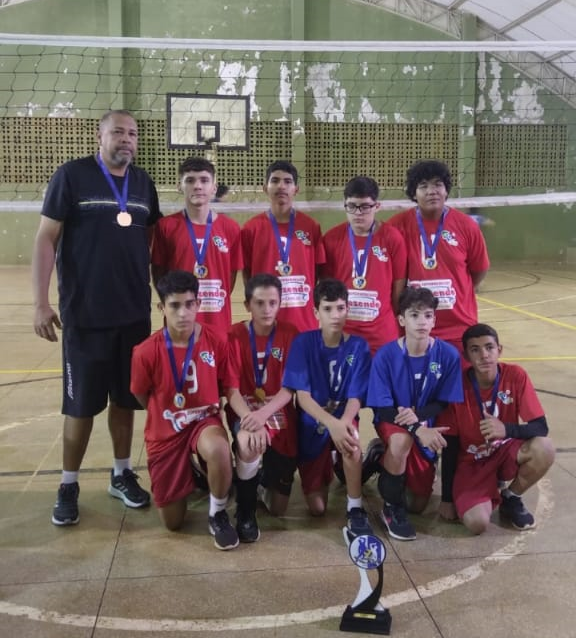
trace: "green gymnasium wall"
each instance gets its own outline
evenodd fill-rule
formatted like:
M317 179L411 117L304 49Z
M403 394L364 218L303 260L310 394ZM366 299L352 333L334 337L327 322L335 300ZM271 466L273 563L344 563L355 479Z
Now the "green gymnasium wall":
M0 200L39 199L50 173L64 160L91 152L94 147L94 122L108 106L133 109L142 129L139 161L155 178L164 198L172 197L177 163L193 152L166 148L165 93L172 92L216 93L222 82L218 67L234 64L240 70L236 88L248 92L250 72L256 70L258 79L253 87L252 148L246 153L220 152L218 158L220 179L254 196L267 163L280 157L292 159L302 172L301 199L339 199L344 182L356 173L369 173L379 180L384 198L401 199L405 168L419 157L442 157L460 177L452 196L524 194L575 189L576 126L574 110L512 68L489 55L453 54L314 53L294 52L266 55L256 52L178 52L146 51L140 57L118 54L98 63L99 74L90 65L91 57L102 59L102 51L65 49L65 73L62 57L27 49L2 46L2 79L0 86ZM348 0L229 0L224 4L206 0L37 0L0 9L1 32L155 37L308 40L442 40L449 36L378 8ZM576 222L569 206L531 206L485 210L497 225L485 231L493 260L526 260L562 263L576 242ZM0 264L28 263L38 217L29 212L0 212ZM53 117L55 94L62 103L73 105L74 121ZM291 99L282 101L278 79L282 65L291 77ZM515 103L534 103L533 121L515 115ZM341 213L322 211L317 214L325 229L342 219ZM476 39L476 21L468 15L463 21L464 40ZM22 117L21 102L34 105L28 117ZM182 59L187 67L197 69L192 77L183 76ZM323 82L331 85L329 96L318 95ZM39 67L43 73L31 86L29 78ZM497 100L512 106L506 111L497 108ZM338 104L338 95L347 95L343 105ZM368 97L371 111L362 110Z

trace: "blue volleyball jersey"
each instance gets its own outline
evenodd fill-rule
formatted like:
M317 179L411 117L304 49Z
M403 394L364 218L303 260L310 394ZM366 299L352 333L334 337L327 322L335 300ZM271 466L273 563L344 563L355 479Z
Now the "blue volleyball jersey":
M319 405L326 408L337 418L341 418L348 399L356 398L363 406L365 401L371 362L369 346L363 338L351 335L338 347L330 348L325 346L319 329L299 334L294 340L289 351L283 378L283 386L295 391L307 391ZM299 408L299 457L304 460L314 459L320 454L329 437L329 432L304 411Z
M379 349L373 359L369 380L366 404L373 409L391 407L406 407L421 408L432 402L439 401L458 403L463 401L461 362L459 353L455 347L448 343L436 338L430 349L427 370L423 370L425 357L410 357L410 366L406 360L406 355L397 340L390 342ZM434 419L429 419L428 426L433 425ZM419 392L419 396L415 397L415 387ZM425 378L420 377L424 372Z

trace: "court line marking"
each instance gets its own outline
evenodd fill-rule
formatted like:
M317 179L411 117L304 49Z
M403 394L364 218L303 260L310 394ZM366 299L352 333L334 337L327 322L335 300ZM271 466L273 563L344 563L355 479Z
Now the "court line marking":
M217 619L182 620L166 619L132 619L115 617L66 614L0 601L0 614L26 618L30 620L62 625L121 631L146 632L201 632L250 630L309 624L340 617L343 612L344 605L284 614ZM477 579L493 566L498 566L510 560L522 552L529 538L537 533L537 529L524 532L518 532L510 543L474 564L445 577L439 578L421 586L393 594L388 597L379 599L382 605L389 608L435 596ZM554 501L550 480L545 478L538 483L539 496L535 514L541 526L550 516L554 507Z
M4 370L4 369L0 370L0 374L32 374L39 373L43 374L48 373L57 373L62 374L62 368L57 369L32 369L34 370L26 369L12 369L14 370L8 369Z
M499 302L490 300L484 297L478 296L477 299L481 301L503 309L519 313L538 320L549 323L556 326L565 328L576 331L576 325L569 324L525 310Z

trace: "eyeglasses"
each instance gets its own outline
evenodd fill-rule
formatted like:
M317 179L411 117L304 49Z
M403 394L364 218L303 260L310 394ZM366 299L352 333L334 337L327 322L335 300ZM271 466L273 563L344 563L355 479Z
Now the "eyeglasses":
M378 204L374 203L368 203L356 204L349 202L344 205L346 211L351 214L355 214L366 215Z

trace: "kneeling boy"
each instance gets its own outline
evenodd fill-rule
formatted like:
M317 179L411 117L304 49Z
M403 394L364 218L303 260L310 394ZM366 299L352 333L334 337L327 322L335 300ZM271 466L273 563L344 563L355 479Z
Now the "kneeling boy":
M131 391L147 410L145 438L153 496L162 521L169 530L176 530L182 526L187 508L187 496L196 488L191 457L196 453L206 464L210 494L209 529L214 536L215 547L222 550L232 549L239 544L238 534L230 523L225 509L232 479L231 453L227 434L219 415L219 383L224 387L230 385L228 346L216 333L195 321L199 306L198 294L199 286L197 278L187 271L171 271L157 282L157 290L161 300L159 305L165 320L165 325L133 350Z
M370 375L367 403L374 411L374 423L381 441L376 440L381 447L378 487L384 501L382 518L390 536L399 540L412 540L416 538L415 530L407 515L406 510L419 513L424 510L432 492L437 454L446 444L443 434L446 429L434 427L435 417L451 402L462 400L460 357L455 347L430 335L435 323L435 311L439 301L429 289L408 287L400 294L398 322L405 330L405 336L386 344L378 350L374 358ZM367 452L367 458L373 457L372 441Z
M358 433L358 413L364 402L371 360L368 344L363 338L343 333L348 310L348 290L344 283L335 279L323 279L314 288L314 313L320 325L320 329L302 333L294 339L287 361L283 385L296 392L299 411L299 470L303 489L310 512L316 516L324 515L327 506L328 488L333 476L332 450L341 455L348 494L347 505L347 526L356 535L373 533L362 505L361 484L361 450Z
M270 274L257 274L249 279L245 287L245 305L252 319L233 324L230 334L230 358L235 377L233 387L227 389L228 404L226 408L227 418L235 439L236 469L237 531L241 542L255 542L260 535L256 517L258 479L264 487L262 497L270 513L276 516L283 516L287 508L297 461L296 413L292 401L293 393L282 386L282 378L289 349L298 331L292 324L275 320L280 309L282 284L279 278ZM262 463L262 474L257 474Z
M443 452L442 465L442 501L439 512L444 518L453 519L458 515L469 530L475 534L480 534L487 530L493 509L499 506L500 516L511 523L516 529L525 530L535 526L534 517L524 506L521 496L544 475L553 463L555 452L552 442L547 436L548 428L544 412L528 375L520 366L499 362L499 357L502 351L497 332L487 324L478 324L467 329L462 338L464 354L472 367L464 372L464 403L451 406L438 420L450 428L446 435L448 446ZM511 481L508 487L500 491L499 482Z

